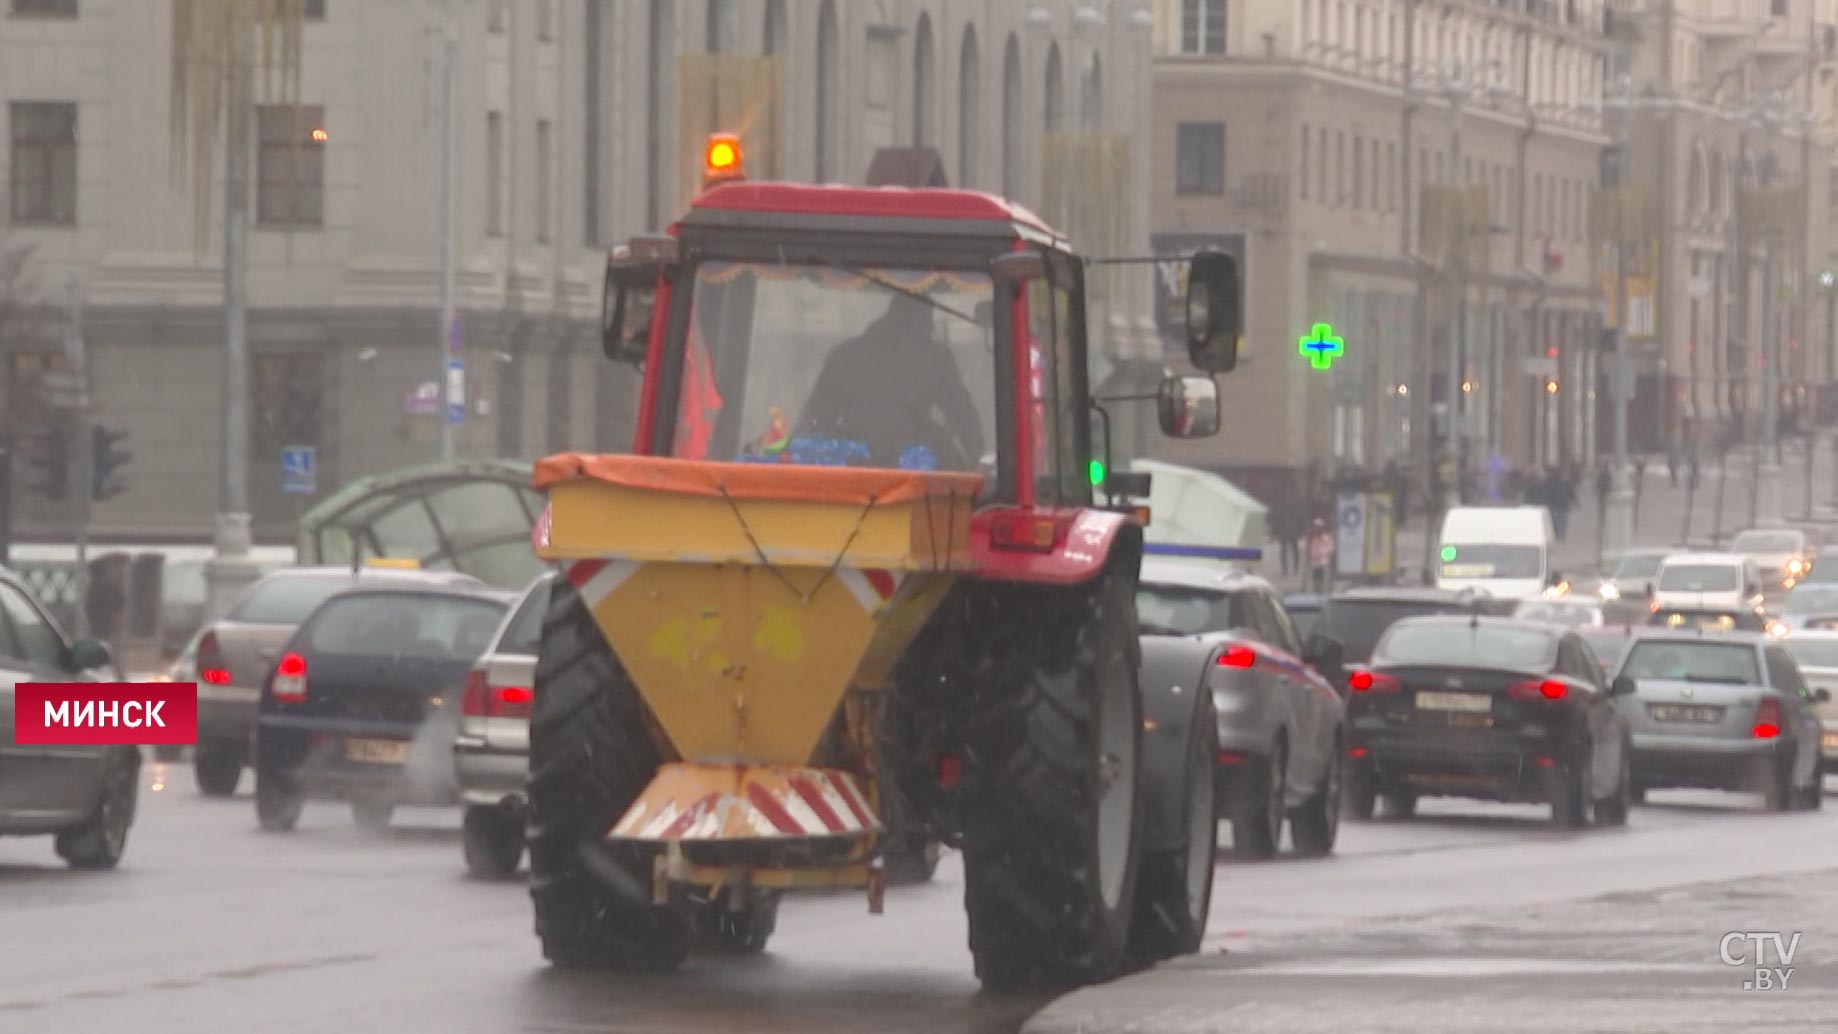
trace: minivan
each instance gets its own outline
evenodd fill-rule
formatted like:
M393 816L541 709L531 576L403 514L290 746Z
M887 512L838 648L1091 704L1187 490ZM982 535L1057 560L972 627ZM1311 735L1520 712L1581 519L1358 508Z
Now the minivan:
M1555 539L1550 513L1543 506L1453 507L1444 516L1434 570L1437 587L1455 591L1468 590L1506 599L1537 597L1558 580L1551 568L1551 552Z

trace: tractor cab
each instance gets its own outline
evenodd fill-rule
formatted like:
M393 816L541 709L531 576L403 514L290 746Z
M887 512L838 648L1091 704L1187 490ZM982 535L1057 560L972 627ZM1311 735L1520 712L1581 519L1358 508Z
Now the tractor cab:
M977 474L983 478L978 502L1075 508L1093 504L1094 472L1110 470L1107 441L1093 441L1092 400L1087 377L1086 266L1061 235L1020 205L980 192L935 188L822 186L747 181L740 139L718 134L707 145L705 189L668 234L637 238L609 258L603 326L606 355L644 367L635 453L722 462L834 466ZM1238 271L1229 256L1208 253L1192 260L1189 356L1209 376L1169 378L1156 397L1164 432L1181 438L1211 435L1220 423L1213 374L1236 365Z

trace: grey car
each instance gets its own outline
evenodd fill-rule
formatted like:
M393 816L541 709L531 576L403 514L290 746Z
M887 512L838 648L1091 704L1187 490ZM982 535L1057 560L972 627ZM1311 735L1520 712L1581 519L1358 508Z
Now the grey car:
M383 580L442 586L484 588L484 582L466 574L371 567L293 567L270 573L254 583L233 603L227 615L207 628L199 639L196 657L199 695L199 730L193 765L200 790L207 796L228 797L234 793L248 760L260 689L279 653L303 620L332 595L355 584Z
M1826 582L1812 582L1797 585L1785 595L1779 606L1779 620L1789 631L1822 630L1826 631L1838 629L1838 583Z
M1794 528L1756 528L1740 532L1731 541L1729 551L1749 558L1762 576L1764 587L1769 591L1791 589L1812 567L1815 551L1807 532Z
M1292 818L1292 837L1304 855L1331 852L1339 819L1345 708L1344 699L1312 665L1337 663L1330 640L1311 636L1306 645L1276 594L1264 580L1212 563L1148 557L1143 562L1137 601L1142 634L1195 636L1220 648L1208 680L1217 716L1219 797L1232 825L1234 853L1246 858L1267 858L1276 853L1285 819Z
M1821 727L1815 704L1831 699L1828 691L1809 688L1796 661L1777 638L1750 632L1703 633L1689 630L1645 630L1638 636L1615 670L1616 706L1633 729L1633 775L1637 799L1652 788L1677 787L1760 791L1771 810L1820 807L1822 799Z
M1821 631L1791 633L1783 642L1800 667L1803 676L1815 696L1815 709L1821 720L1821 753L1825 761L1825 772L1838 771L1838 632Z
M57 853L73 868L112 869L123 855L137 805L141 751L133 747L18 745L9 732L0 744L0 836L52 835ZM106 646L94 639L70 640L11 571L0 567L0 728L14 728L16 684L24 682L55 681L115 681L121 679Z
M490 645L467 676L454 748L455 774L464 806L463 851L468 870L476 876L501 878L513 874L520 864L523 848L530 717L540 636L554 574L545 572L524 592L495 632Z

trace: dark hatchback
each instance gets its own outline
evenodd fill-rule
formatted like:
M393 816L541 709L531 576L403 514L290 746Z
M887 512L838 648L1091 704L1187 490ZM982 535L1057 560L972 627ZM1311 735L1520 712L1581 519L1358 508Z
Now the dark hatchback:
M1398 620L1427 615L1510 614L1517 601L1501 600L1469 592L1430 588L1394 587L1361 587L1344 590L1327 600L1309 630L1310 634L1320 634L1342 645L1341 663L1321 673L1343 693L1347 689L1346 675L1365 666L1379 640Z
M449 806L459 801L451 756L459 702L468 670L488 647L515 594L459 587L377 585L345 590L326 600L301 624L268 674L261 691L255 747L257 817L263 829L281 832L294 828L306 800L349 802L359 826L374 832L387 826L395 806Z
M1573 631L1540 623L1478 616L1413 618L1394 624L1375 648L1368 667L1350 677L1348 810L1355 818L1370 818L1381 795L1392 814L1411 815L1420 796L1452 796L1511 802L1549 802L1555 823L1572 828L1586 824L1591 814L1602 825L1624 824L1631 804L1629 729L1612 704L1610 689L1595 657Z

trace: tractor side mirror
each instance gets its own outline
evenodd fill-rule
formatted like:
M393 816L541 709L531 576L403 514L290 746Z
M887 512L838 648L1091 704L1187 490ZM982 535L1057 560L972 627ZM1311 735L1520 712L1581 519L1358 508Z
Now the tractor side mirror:
M1238 360L1238 342L1242 329L1240 307L1240 276L1236 259L1227 253L1210 251L1196 254L1190 261L1186 302L1187 346L1191 361L1197 368L1208 373L1225 373L1234 369Z
M1158 393L1158 413L1162 432L1171 437L1186 439L1209 437L1218 433L1221 417L1216 384L1210 376L1184 376L1165 379Z
M667 266L676 260L676 239L669 237L641 237L614 250L608 260L604 290L602 320L603 352L608 359L636 364L642 362L647 353L658 284Z

